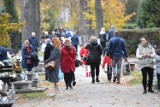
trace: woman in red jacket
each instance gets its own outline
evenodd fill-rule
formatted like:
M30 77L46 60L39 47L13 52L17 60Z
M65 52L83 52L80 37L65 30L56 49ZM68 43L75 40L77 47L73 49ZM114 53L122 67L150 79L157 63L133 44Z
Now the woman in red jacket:
M67 91L69 86L72 90L72 86L71 84L74 77L75 66L76 54L75 48L72 46L70 40L66 40L64 43L64 47L62 48L61 57L61 67L62 71L64 74L64 79L66 86Z
M85 49L86 45L85 43L85 46L81 48L80 52L80 56L83 61L83 64L85 68L86 73L86 77L90 77L90 73L88 69L88 67L86 63L86 62L88 55L88 51L89 50ZM87 43L87 42L86 41L86 43Z

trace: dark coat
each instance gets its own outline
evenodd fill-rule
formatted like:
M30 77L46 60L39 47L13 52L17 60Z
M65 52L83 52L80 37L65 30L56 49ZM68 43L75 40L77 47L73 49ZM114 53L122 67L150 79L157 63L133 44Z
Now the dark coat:
M74 73L75 69L75 65L76 57L76 52L74 47L72 46L70 46L70 49L66 49L68 48L65 46L62 48L61 57L61 68L63 73L69 73L71 69Z
M46 61L50 56L51 51L55 48L53 47L50 43L46 45L44 53L44 61Z
M103 34L99 34L99 37L100 41L105 42L106 40L106 34L105 33Z
M7 60L8 58L7 57L7 53L6 48L0 46L0 61Z
M93 41L89 41L89 42L86 46L85 48L89 51L89 56L88 54L89 58L89 62L90 64L95 63L100 63L101 62L102 48L100 45L101 44L97 44L99 43L95 40L91 40Z
M52 71L47 72L49 73L48 76L49 76L48 79L50 82L57 83L59 80L58 76L59 72L59 69L60 65L59 67L60 63L60 59L61 53L59 49L55 48L51 51L50 56L45 62L45 64L49 63L50 61L54 61L56 64L56 66L54 70Z
M33 47L30 45L30 53L28 53L27 49L23 44L22 49L22 53L21 51L22 56L22 60L21 65L23 69L27 69L28 65L27 67L27 59L31 59L28 57L32 54L36 54L36 53ZM31 66L33 67L34 65L32 62Z
M72 45L74 46L78 46L79 42L78 36L73 36L72 38L71 36Z
M39 43L37 39L38 38L32 37L31 37L28 39L30 43L33 47L35 49L37 49L39 47Z

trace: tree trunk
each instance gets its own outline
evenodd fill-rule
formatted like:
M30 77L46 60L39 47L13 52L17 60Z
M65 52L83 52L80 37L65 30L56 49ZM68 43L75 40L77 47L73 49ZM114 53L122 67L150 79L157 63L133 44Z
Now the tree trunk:
M102 11L101 0L95 0L95 8L96 22L96 34L97 36L99 31L100 33L100 30L103 26L103 15Z
M85 20L85 17L83 13L89 10L88 4L87 0L79 0L80 4L80 11L81 9L80 14L80 21L79 25L80 23L79 28L79 34L84 37L83 38L84 41L88 40L90 35L91 35L91 31L90 27L87 26L87 24L91 23L87 20Z
M23 27L22 34L22 42L24 42L24 40L28 39L28 38L31 34L31 32L35 32L36 33L36 37L39 41L41 32L40 27L40 0L22 0L22 21L25 22L25 26Z

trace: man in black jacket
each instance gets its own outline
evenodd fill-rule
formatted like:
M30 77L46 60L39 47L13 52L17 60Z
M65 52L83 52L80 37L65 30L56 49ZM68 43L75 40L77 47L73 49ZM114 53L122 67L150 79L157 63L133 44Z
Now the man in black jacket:
M95 68L96 70L96 82L100 82L99 79L99 68L101 60L102 50L101 46L99 43L98 45L97 38L93 36L90 38L90 40L86 46L85 48L89 51L88 59L87 63L88 62L91 68L92 83L95 83Z

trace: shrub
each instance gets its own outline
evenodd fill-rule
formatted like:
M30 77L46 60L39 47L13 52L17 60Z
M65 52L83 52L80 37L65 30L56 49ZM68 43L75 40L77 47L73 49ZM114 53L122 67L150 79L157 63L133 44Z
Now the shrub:
M145 35L148 37L149 41L152 45L158 47L156 48L160 48L160 41L159 43L160 39L160 28L153 28L151 29L126 29L119 31L119 35L123 38L124 38L124 39L126 43L127 50L129 55L133 55L134 54L135 56L137 47L138 46L140 37L141 37Z

